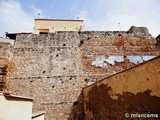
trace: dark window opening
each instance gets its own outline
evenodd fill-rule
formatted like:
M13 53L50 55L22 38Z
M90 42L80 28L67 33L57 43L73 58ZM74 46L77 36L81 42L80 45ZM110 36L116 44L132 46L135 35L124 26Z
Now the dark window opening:
M48 34L48 32L41 32L38 34Z

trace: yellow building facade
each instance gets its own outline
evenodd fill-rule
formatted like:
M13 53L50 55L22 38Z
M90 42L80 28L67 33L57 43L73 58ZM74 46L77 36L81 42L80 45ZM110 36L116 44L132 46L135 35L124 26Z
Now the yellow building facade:
M83 22L85 21L81 20L68 20L52 19L35 19L33 31L33 34L43 34L51 32L60 31L83 31L83 26L84 28Z

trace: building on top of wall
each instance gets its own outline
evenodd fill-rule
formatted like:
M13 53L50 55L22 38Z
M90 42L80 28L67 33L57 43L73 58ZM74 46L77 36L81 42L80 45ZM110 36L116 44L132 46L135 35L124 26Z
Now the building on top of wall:
M70 20L54 19L35 19L33 31L33 34L45 34L50 32L61 31L83 31L83 26L84 28L83 22L85 21L81 20Z

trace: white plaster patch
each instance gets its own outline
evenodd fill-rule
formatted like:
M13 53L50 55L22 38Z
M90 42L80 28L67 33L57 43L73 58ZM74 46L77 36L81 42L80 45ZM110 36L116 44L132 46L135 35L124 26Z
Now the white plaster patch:
M115 60L117 62L124 62L124 56L109 56L107 59L104 55L99 58L96 58L96 60L92 62L91 66L92 65L93 65L97 67L106 68L107 68L107 64L104 62L108 62L106 63L113 65L115 64ZM127 56L127 59L131 62L135 64L137 64L141 63L145 61L147 61L151 59L157 57L155 56Z
M128 56L126 57L130 60L129 61L135 64L137 64L141 63L145 61L147 61L151 59L157 57L155 56Z
M96 58L96 60L92 62L92 65L97 66L95 67L107 68L107 64L103 62L106 62L113 65L115 64L115 60L117 62L123 62L124 61L124 57L122 56L111 56L106 59L104 55L99 58Z
M116 60L116 62L124 62L124 57L122 56L111 56L107 58L106 61L107 62L110 64L114 65Z
M138 64L143 62L142 56L128 56L126 57L130 60L129 61L135 64Z
M144 61L147 61L156 57L157 56L142 56Z
M97 67L106 68L107 68L107 64L103 62L106 60L105 56L101 56L100 58L96 58L96 60L92 62L91 66L92 65L93 65Z

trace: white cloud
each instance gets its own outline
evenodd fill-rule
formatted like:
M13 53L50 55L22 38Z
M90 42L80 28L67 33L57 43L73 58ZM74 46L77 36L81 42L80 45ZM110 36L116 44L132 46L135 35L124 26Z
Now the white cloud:
M120 30L118 23L122 24L121 25L122 30L128 30L132 25L137 26L144 26L148 27L151 34L155 36L157 36L160 32L160 23L159 25L160 17L160 9L159 4L160 4L159 0L98 0L92 0L88 1L84 0L83 10L79 10L77 6L73 6L70 11L77 11L73 13L75 13L79 11L77 15L76 14L75 19L78 15L80 18L85 20L85 26L86 30L110 30L108 31L116 30ZM0 0L0 16L1 14L0 23L0 36L6 32L32 32L34 20L34 18L38 16L38 13L40 13L40 17L43 18L44 14L42 10L33 5L30 5L30 15L21 8L21 4L16 0Z
M1 14L0 23L0 36L4 35L6 31L7 32L32 32L33 26L33 20L34 20L32 16L23 11L20 4L16 1L8 0L0 0L0 16Z
M80 10L78 16L79 14L80 18L85 20L86 31L87 30L110 30L108 31L116 30L120 30L118 23L120 23L122 30L127 30L132 26L144 26L148 27L149 30L152 35L156 37L159 33L160 35L160 23L159 25L160 17L160 10L157 0L112 0L103 0L99 1L95 0L92 0L89 4L95 5L91 7L94 8L90 10L90 6L89 9ZM91 16L91 15L95 15L96 16Z

